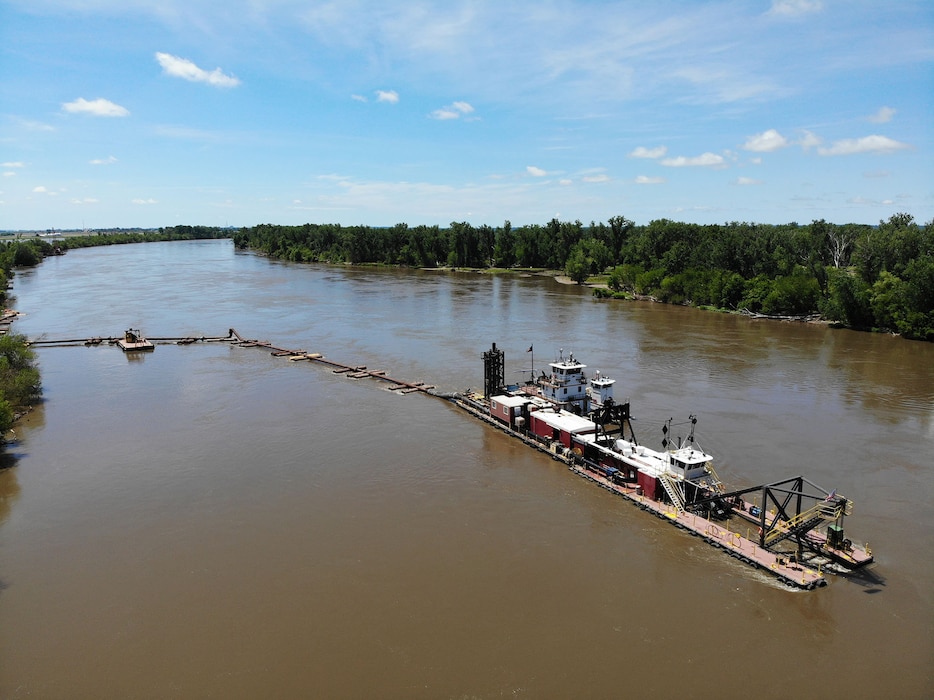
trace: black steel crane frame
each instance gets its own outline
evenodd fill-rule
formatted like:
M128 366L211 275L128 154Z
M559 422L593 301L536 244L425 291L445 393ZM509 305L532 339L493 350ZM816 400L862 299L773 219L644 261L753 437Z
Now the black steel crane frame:
M688 504L693 509L718 501L733 502L739 497L753 492L760 492L758 545L767 550L786 540L792 539L796 542L799 555L805 547L820 555L822 543L812 541L805 535L828 518L814 518L798 522L807 511L819 504L827 503L827 509L838 513L837 521L841 524L848 503L846 498L819 486L800 475L780 481L741 489L698 500ZM774 515L770 515L770 507L774 507ZM787 523L796 523L792 527Z

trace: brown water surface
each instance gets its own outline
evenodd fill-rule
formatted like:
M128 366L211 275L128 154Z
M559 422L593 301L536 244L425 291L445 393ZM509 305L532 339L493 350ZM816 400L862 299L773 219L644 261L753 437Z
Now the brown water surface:
M110 336L136 326L151 336L224 335L227 329L454 390L482 385L481 353L494 341L505 350L508 376L551 362L561 347L617 379L617 399L631 397L639 440L657 448L663 421L673 416L683 436L689 414L698 414L698 443L716 456L720 476L739 488L801 474L856 501L847 535L870 543L879 561L872 570L809 593L790 590L598 488L434 397L393 395L374 381L353 381L309 363L291 363L259 350L222 345L160 346L150 356L128 357L112 346L39 349L46 401L19 429L0 470L0 698L306 697L349 698L622 698L930 697L932 686L934 345L815 326L768 322L652 304L595 301L586 290L536 278L289 265L234 251L229 240L135 245L74 251L18 275L14 292L23 317L13 329L35 338Z

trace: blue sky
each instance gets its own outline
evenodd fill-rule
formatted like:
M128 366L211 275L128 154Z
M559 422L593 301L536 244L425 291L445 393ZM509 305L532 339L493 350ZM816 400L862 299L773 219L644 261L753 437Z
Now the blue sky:
M0 0L0 230L324 222L352 224L544 223L553 217L590 223L621 214L641 225L659 217L707 224L724 221L873 223L905 211L924 224L934 218L934 5L928 0L777 0L716 2L539 0L310 1L288 0Z

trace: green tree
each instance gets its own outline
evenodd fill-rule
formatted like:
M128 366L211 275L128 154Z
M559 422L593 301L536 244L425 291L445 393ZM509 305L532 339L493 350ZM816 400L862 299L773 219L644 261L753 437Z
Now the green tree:
M16 410L32 405L38 400L41 394L41 383L38 369L35 365L35 353L27 344L27 339L23 335L9 333L0 337L0 433L4 433L11 427Z
M488 225L483 225L477 228L477 232L479 239L479 246L478 255L482 256L484 265L491 267L494 265L495 251L496 231Z
M14 425L16 414L10 402L1 396L0 397L0 434L6 434Z
M583 245L577 244L572 249L568 257L565 267L565 271L567 275L578 284L582 284L589 276L591 263L585 253Z
M630 233L636 224L622 216L615 216L608 219L610 231L610 239L609 246L613 262L621 261L622 257L622 252Z
M502 267L513 267L516 263L516 236L512 229L512 223L507 219L502 226L496 230L496 241L494 249L494 255L495 265Z
M609 288L616 292L619 292L623 290L626 283L623 266L618 265L613 269L608 277L607 283Z
M35 247L28 243L22 242L18 242L13 244L12 255L12 264L16 267L29 267L37 265L40 261L41 257L37 252Z
M524 267L542 267L544 264L544 256L542 252L541 240L544 235L543 229L537 225L528 225L517 229L516 255L519 266Z
M857 329L867 329L875 326L870 301L870 288L860 276L845 270L830 270L828 295L822 305L821 312L829 319Z
M599 239L591 237L585 237L577 244L584 253L589 265L589 270L591 274L601 274L612 263L612 255L605 242Z
M771 288L762 302L762 312L767 314L794 315L804 315L816 309L819 296L818 281L798 269L794 274L780 277L772 281Z

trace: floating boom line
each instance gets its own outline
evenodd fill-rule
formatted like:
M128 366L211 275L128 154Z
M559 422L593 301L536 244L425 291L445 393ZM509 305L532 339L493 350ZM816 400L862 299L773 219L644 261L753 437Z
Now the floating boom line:
M352 379L372 378L389 384L388 390L404 394L420 392L430 394L435 387L420 381L412 382L391 377L386 370L372 370L363 365L350 365L328 359L319 353L280 347L269 341L245 338L235 328L229 328L227 336L170 336L150 337L146 339L155 344L164 344L187 345L198 343L213 343L224 342L241 347L250 347L268 350L274 357L283 357L291 361L309 361L329 366L335 374L343 374ZM122 337L106 336L95 336L86 338L46 339L28 340L27 345L35 347L58 347L116 345Z

